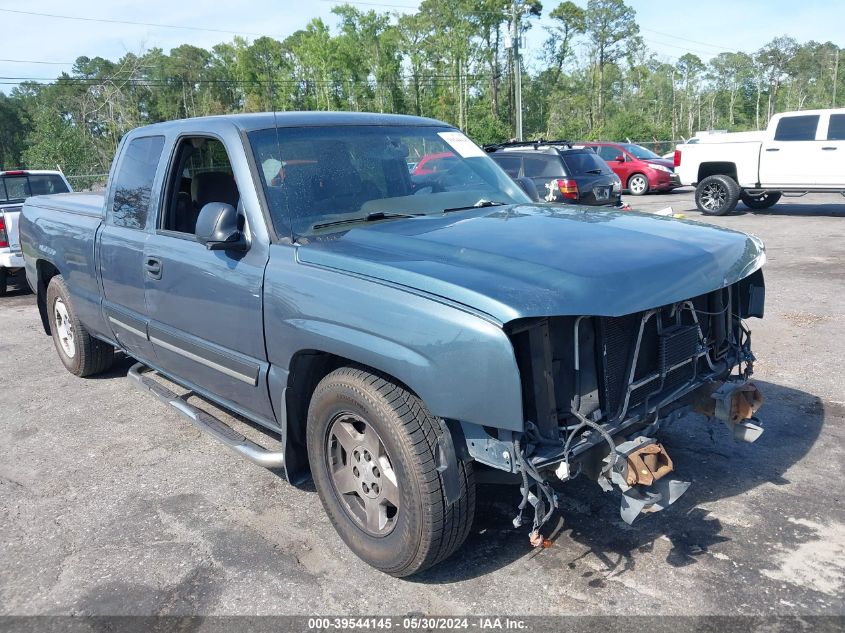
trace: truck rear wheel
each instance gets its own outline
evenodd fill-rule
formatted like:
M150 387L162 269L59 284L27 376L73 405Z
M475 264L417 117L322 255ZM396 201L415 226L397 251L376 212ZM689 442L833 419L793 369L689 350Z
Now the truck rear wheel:
M778 202L782 196L781 192L771 191L764 192L755 196L750 195L743 191L740 196L741 201L750 209L760 210L769 208Z
M0 297L5 296L7 290L8 270L4 267L0 267Z
M91 336L77 317L65 283L60 274L51 278L47 290L47 307L50 320L52 338L59 356L66 369L75 375L82 377L99 373L109 368L113 361L114 347Z
M725 215L735 210L740 194L740 189L736 181L726 175L719 174L705 177L697 186L695 192L695 200L697 208L706 215Z
M396 577L408 576L440 562L454 552L467 537L474 517L475 488L472 464L458 461L461 495L451 506L447 504L436 454L438 438L445 431L419 398L387 377L352 367L343 367L329 374L317 386L310 402L307 425L307 448L313 479L326 512L340 536L352 551L371 566Z

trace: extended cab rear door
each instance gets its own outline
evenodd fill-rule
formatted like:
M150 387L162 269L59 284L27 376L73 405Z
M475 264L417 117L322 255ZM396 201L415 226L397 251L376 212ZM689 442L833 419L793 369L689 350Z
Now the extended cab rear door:
M817 184L822 166L826 159L825 152L821 149L822 143L817 137L821 116L817 113L811 114L775 115L769 127L770 132L774 129L773 136L763 142L760 155L759 178L762 187L780 187L811 188Z
M824 161L819 165L818 176L818 185L841 190L845 190L845 111L839 111L823 117L821 135L824 140L820 144L820 152ZM827 119L826 126L824 119Z
M148 321L145 302L144 253L148 236L147 227L154 215L151 211L158 203L161 178L159 168L166 138L161 135L128 137L122 144L110 182L110 194L106 201L105 223L100 230L97 259L103 288L103 306L104 316L115 338L133 357L146 362L154 361L154 353L147 335Z
M153 230L145 246L144 276L150 337L159 367L167 373L211 395L228 407L274 426L274 416L267 389L268 365L265 348L263 318L263 292L264 272L269 255L269 239L241 138L231 124L217 126L206 121L195 132L185 127L173 140L163 185L163 195ZM196 222L203 207L212 201L229 204L240 209L250 244L247 251L209 250L195 239Z

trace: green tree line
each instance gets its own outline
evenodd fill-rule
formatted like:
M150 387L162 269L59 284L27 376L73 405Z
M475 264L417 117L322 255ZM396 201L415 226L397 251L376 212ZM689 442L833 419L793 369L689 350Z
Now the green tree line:
M79 56L72 69L48 83L23 81L0 99L0 167L50 168L58 164L70 175L106 172L120 137L132 127L170 119L216 114L272 110L352 110L416 114L442 119L460 127L479 143L500 141L514 136L513 12L512 0L424 0L415 13L399 14L341 4L333 8L337 24L331 27L318 18L283 40L264 36L251 41L240 37L207 49L185 44L166 53L157 47L141 55L129 54L117 60ZM685 138L702 129L760 129L778 111L836 106L843 95L839 47L831 42L798 42L787 36L777 37L755 52L723 52L706 61L690 51L671 61L649 49L633 9L620 0L565 1L545 9L539 0L518 0L520 36L530 29L541 30L542 50L523 50L523 117L526 138L615 139L642 141ZM537 18L546 14L548 25L540 27Z

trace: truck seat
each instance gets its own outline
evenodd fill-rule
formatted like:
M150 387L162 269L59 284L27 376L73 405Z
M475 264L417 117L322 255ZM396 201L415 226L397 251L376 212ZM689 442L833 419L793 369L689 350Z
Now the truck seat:
M220 202L229 204L236 207L239 200L239 193L233 175L229 173L213 171L195 174L191 181L191 196L195 208L198 213L204 205L213 202Z

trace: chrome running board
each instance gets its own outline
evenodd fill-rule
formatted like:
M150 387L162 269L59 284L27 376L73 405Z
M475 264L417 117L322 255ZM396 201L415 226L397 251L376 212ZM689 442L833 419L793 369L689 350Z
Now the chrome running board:
M187 398L195 394L191 392L181 397L149 376L143 374L148 371L154 371L141 363L137 363L130 368L127 376L136 388L150 393L164 403L172 407L200 430L208 434L251 462L269 469L276 469L284 467L284 451L271 451L260 446L236 431L221 420L187 402Z

